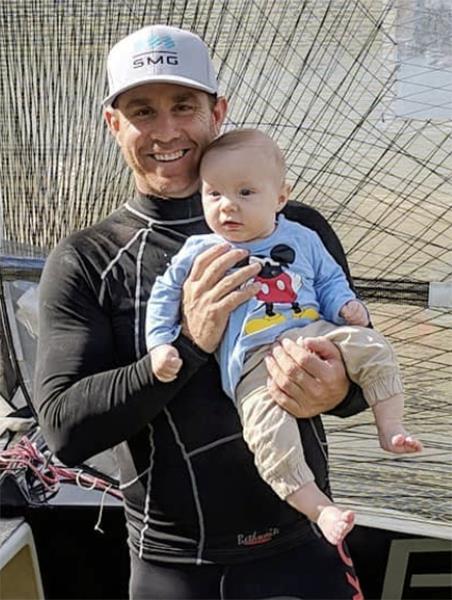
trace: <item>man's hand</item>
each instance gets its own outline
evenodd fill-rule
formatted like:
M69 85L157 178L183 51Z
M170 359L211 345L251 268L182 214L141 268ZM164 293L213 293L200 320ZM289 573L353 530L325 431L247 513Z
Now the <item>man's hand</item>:
M300 339L295 342L289 339L285 339L280 343L274 345L270 356L266 357L266 365L269 373L268 388L275 402L294 416L302 418L309 418L328 411L336 407L345 397L349 388L349 383L340 352L332 342L324 337Z
M226 243L212 247L201 254L195 259L191 272L184 285L182 307L183 316L182 327L182 332L203 350L210 353L216 349L223 335L230 313L241 304L255 296L261 286L257 283L243 286L248 282L260 271L261 265L257 263L242 267L231 273L226 275L231 268L248 255L246 251L232 248Z

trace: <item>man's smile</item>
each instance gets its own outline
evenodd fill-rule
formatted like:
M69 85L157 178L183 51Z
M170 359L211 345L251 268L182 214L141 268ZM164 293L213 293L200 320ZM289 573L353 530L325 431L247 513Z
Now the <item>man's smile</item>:
M149 156L158 162L172 162L178 160L184 156L189 151L187 148L183 150L179 150L165 153L161 152L157 153L149 153L148 156Z

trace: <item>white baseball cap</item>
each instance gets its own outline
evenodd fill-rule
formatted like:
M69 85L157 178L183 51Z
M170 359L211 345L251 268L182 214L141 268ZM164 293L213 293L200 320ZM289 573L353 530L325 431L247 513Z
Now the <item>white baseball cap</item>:
M109 94L102 103L107 106L112 104L118 95L134 87L148 83L172 83L197 89L214 94L218 93L218 87L215 71L206 44L195 34L175 27L162 25L154 25L145 27L129 35L118 42L109 52L107 64L109 87Z

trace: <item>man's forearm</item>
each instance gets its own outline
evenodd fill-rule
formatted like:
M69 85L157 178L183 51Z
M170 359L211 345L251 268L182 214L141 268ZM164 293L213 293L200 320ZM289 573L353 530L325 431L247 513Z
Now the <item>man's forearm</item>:
M206 362L208 356L192 345L190 341L181 336L175 343L184 361L184 365L174 382L167 384L152 379L150 357L146 356L133 364L79 378L73 376L65 378L58 370L42 363L38 366L35 401L41 427L51 450L67 465L78 465L88 458L133 436L148 423L152 421L180 390L196 370Z

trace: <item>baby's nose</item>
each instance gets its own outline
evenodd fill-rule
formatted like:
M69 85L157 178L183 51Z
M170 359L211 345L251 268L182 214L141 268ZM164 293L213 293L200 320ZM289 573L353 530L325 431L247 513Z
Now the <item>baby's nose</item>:
M233 199L230 198L226 196L222 196L222 209L226 211L231 211L236 209L236 204Z

